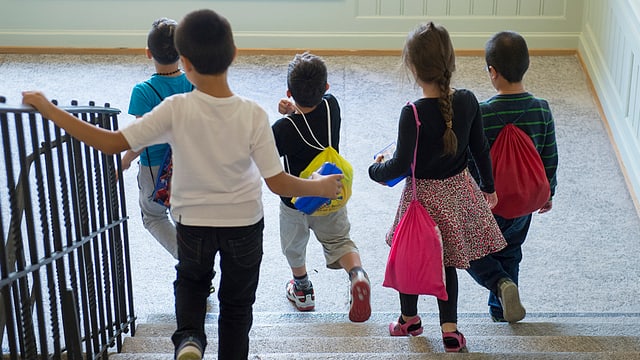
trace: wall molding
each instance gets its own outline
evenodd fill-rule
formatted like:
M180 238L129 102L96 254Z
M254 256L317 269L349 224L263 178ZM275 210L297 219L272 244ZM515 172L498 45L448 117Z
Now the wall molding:
M145 48L76 48L54 47L0 47L0 54L48 54L71 55L145 55ZM294 55L305 51L309 51L320 56L401 56L401 50L353 49L308 49L302 48L296 49L292 48L286 49L256 48L243 48L238 50L238 55ZM529 49L530 56L569 56L578 54L578 49L562 49L551 48L549 49ZM455 51L456 56L484 56L484 49L463 49Z
M637 211L640 215L640 160L640 83L638 79L640 75L640 47L637 42L640 31L640 22L629 19L634 14L628 3L619 0L618 5L598 12L599 23L593 22L587 16L579 44L580 58L593 90L594 96L600 109L603 120L608 132ZM595 11L597 6L608 7L606 3L597 1L592 4L588 11Z

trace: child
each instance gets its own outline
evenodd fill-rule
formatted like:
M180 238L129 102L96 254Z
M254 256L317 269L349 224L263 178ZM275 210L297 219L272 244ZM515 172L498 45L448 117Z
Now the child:
M305 266L306 249L309 238L309 229L313 230L314 234L323 247L327 267L331 269L346 269L351 283L351 299L349 319L355 322L365 322L370 316L370 285L367 274L363 269L357 247L349 237L350 224L345 207L325 216L311 216L297 210L294 206L291 198L284 196L280 205L280 233L282 250L292 270L293 278L286 285L286 296L301 311L313 311L315 304L315 294ZM274 123L272 127L279 154L285 158L285 171L294 175L300 174L323 148L330 145L339 152L340 127L341 122L339 105L335 97L325 93L329 88L327 81L327 69L323 60L315 55L305 53L296 55L289 64L287 79L287 96L293 98L293 103L288 99L282 99L279 104L279 111L286 116ZM304 141L315 141L314 147L309 145ZM330 113L330 135L328 119Z
M370 179L379 182L385 182L407 173L411 166L416 140L419 136L415 173L418 198L437 224L442 234L447 295L448 301L438 300L442 336L446 352L467 352L466 339L457 328L457 308L458 286L456 268L467 268L470 261L502 249L506 244L491 214L490 207L495 206L497 199L493 186L492 171L488 145L484 137L478 103L474 94L467 90L450 88L450 80L455 67L454 51L447 29L429 22L420 26L408 35L403 52L403 62L422 89L422 97L414 102L422 125L416 134L416 121L411 105L404 106L400 116L396 152L393 158L383 162L380 155L369 169ZM388 326L391 336L420 335L423 331L421 320L417 313L418 295L400 293L401 317ZM411 177L407 177L394 223L387 236L387 243L391 244L393 233L412 197ZM467 151L468 146L476 158L483 181L481 192L467 171Z
M175 42L186 74L197 90L168 98L136 122L119 131L104 130L82 121L55 106L39 92L23 92L23 102L32 106L76 138L106 153L113 154L129 149L137 151L149 145L168 142L173 149L174 165L172 184L171 213L176 222L179 262L176 266L177 277L174 283L177 329L172 336L176 360L201 359L207 344L204 326L207 299L216 253L220 253L221 280L218 296L220 306L218 322L218 359L247 359L249 350L249 332L252 322L252 312L262 256L263 212L261 197L262 176L271 191L282 196L317 196L335 198L341 190L341 175L320 176L316 174L313 179L299 179L284 172L275 146L266 111L254 102L234 94L227 83L227 71L236 54L231 27L225 18L210 10L199 10L187 14L176 29Z
M150 111L165 98L174 94L192 91L193 86L179 67L179 56L174 44L174 35L177 24L173 19L161 18L153 22L152 27L147 38L146 54L149 59L153 60L156 72L147 80L136 84L132 91L129 107L129 114L139 117ZM138 175L139 203L144 226L163 247L177 260L178 256L175 225L168 215L167 208L152 200L156 179L165 155L169 148L169 144L158 144L147 147L140 152L127 151L122 158L122 170L128 169L134 159L140 156Z
M485 49L485 58L492 85L498 94L479 104L482 112L485 133L491 146L496 139L498 134L505 125L517 119L516 126L529 135L542 159L551 191L551 197L537 213L545 213L552 209L552 197L555 192L558 159L553 118L547 101L536 98L526 90L522 81L529 65L528 47L524 38L517 33L506 31L495 34L487 43ZM506 219L497 215L494 216L508 244L506 248L481 259L471 262L471 267L467 271L477 282L491 290L488 301L490 317L498 322L517 322L525 317L526 312L520 301L517 285L518 281L519 265L522 259L522 248L533 216L529 214L512 219ZM472 171L476 166L471 166Z

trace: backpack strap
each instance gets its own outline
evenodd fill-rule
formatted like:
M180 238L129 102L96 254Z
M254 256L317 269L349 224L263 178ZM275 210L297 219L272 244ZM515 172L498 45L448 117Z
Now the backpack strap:
M143 82L148 85L155 93L160 100L161 101L165 100L164 99L164 97L160 95L160 94L156 88L148 81Z
M153 86L148 80L143 82L150 87L160 100L161 103L164 99L164 98L154 86ZM155 177L151 169L151 167L149 167L151 176L154 182L155 182ZM150 154L149 156L148 148L144 148L148 159L150 159ZM192 84L191 84L191 90L192 92L195 88L196 87Z
M160 100L161 103L164 99L164 97L162 97L158 91L158 90L148 81L143 82L148 85L155 93ZM156 179L150 166L149 165L149 169L152 180L154 183L154 187ZM149 155L148 147L145 147L145 152L149 162L150 162L150 153Z
M520 120L536 102L536 98L532 96L530 100L531 100L527 106L519 115L516 119L511 122L510 123L510 124L514 124ZM502 125L506 125L508 124L496 111L492 105L493 104L487 103L487 106L494 112L496 117L502 124Z
M414 153L413 160L411 164L412 186L412 199L417 201L417 194L415 174L415 170L417 158L417 153L419 134L420 125L421 125L415 104L411 102L406 103L412 107L416 123L416 143L414 149Z
M305 139L301 132L291 117L287 115L284 117L289 120L296 130L304 142L310 147L320 151L324 150L325 148L317 139L313 133L303 112L301 110L299 115L301 115L305 123L310 134L317 145L314 145ZM328 147L332 147L331 132L331 119L330 108L327 100L323 98L327 111L328 135Z

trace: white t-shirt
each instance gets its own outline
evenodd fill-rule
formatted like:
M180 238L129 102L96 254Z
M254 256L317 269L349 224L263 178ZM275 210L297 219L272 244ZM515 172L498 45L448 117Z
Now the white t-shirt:
M173 153L173 174L171 186L171 212L174 219L182 224L197 226L244 226L254 224L263 217L262 194L262 178L269 178L283 171L266 111L255 102L236 95L226 98L217 98L196 90L190 93L180 94L169 97L151 111L121 131L132 149L136 151L153 144L170 143Z

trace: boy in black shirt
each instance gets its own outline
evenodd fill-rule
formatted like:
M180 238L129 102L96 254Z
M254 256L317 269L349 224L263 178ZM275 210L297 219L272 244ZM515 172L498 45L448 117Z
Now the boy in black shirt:
M308 215L296 209L290 197L282 197L280 208L280 229L282 250L291 266L293 277L286 285L286 296L301 311L312 311L315 306L315 294L306 269L306 249L311 229L323 247L327 267L333 269L343 268L348 272L351 283L351 302L349 314L350 321L365 322L370 316L370 285L367 274L363 269L357 247L349 237L350 225L345 206L335 212L320 216ZM279 104L279 112L285 116L272 125L277 147L280 155L285 158L285 171L296 176L327 146L331 146L338 152L340 136L340 110L336 97L325 93L329 88L327 81L327 69L322 59L309 53L297 54L288 66L288 85L287 96L294 98L293 102L288 99L282 99Z

